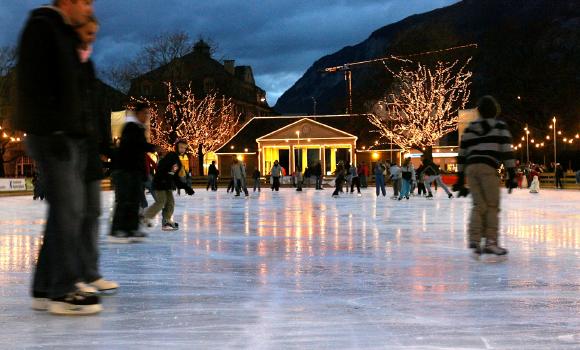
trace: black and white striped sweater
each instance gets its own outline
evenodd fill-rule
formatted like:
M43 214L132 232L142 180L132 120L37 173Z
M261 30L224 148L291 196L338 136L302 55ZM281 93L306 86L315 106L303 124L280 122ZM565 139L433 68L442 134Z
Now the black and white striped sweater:
M515 161L512 150L512 136L504 122L493 119L487 119L480 118L470 123L462 135L458 157L458 171L463 172L466 165L473 164L487 164L495 168L499 168L502 162L507 169L515 167Z

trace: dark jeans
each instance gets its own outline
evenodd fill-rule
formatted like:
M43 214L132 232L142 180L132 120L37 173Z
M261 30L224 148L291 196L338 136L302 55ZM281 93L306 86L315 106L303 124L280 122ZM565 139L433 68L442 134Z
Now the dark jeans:
M340 191L341 193L343 190L343 186L345 181L341 180L336 180L335 185L335 190L332 195L334 196L338 196Z
M49 298L60 297L75 290L75 283L81 279L81 265L79 258L91 244L81 247L80 242L90 238L93 233L88 233L83 230L85 224L91 222L95 224L92 218L84 219L90 214L87 202L87 185L84 180L88 156L86 141L59 136L41 136L29 135L26 141L29 154L35 161L42 174L48 202L48 214L43 239L43 243L40 249L33 282L33 291L46 294Z
M316 176L316 189L322 189L322 176Z
M139 227L139 209L144 191L142 183L142 175L137 171L116 170L112 173L115 191L115 208L111 230L112 232L117 231L136 231Z
M255 178L254 180L254 184L253 191L255 192L257 188L259 192L260 190L261 192L261 185L260 178Z
M90 182L86 185L85 205L86 211L83 218L82 229L82 237L79 248L80 268L80 280L89 283L97 280L102 277L99 272L98 262L99 258L98 244L99 234L99 218L101 214L101 182L98 180Z
M216 191L217 189L217 180L215 175L209 175L208 177L208 181L207 185L206 190L208 190L211 188L212 191Z
M376 175L375 181L376 183L376 195L379 196L381 192L383 196L386 196L386 192L384 175Z
M366 188L368 187L367 180L367 176L363 174L361 176L360 174L360 179L361 187Z
M562 177L557 176L556 179L556 188L561 188L562 190L563 186L562 181Z
M361 188L360 179L359 177L353 177L351 181L351 186L350 191L351 193L354 192L354 188L356 185L357 189L358 194L359 193L361 192L360 189Z
M236 179L235 182L236 186L235 184L236 195L239 195L242 190L246 196L249 194L246 186L244 181L241 179Z
M272 190L279 191L280 185L280 178L278 177L273 177L273 179Z

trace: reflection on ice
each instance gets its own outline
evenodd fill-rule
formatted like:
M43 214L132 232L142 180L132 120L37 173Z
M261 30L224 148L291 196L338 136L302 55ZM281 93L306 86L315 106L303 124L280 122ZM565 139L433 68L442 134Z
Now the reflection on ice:
M378 198L368 190L362 198L348 195L338 199L329 198L327 191L298 193L284 189L280 193L262 192L245 201L225 194L200 191L193 197L178 197L175 218L182 230L168 234L155 227L147 244L124 246L102 244L102 269L106 277L120 281L122 288L118 295L104 299L105 312L97 317L68 320L29 311L28 284L39 245L45 206L23 197L0 199L0 310L6 325L0 328L0 348L47 346L138 349L143 347L198 348L378 348L577 349L580 330L580 215L580 192L544 191L534 198L522 190L503 197L501 219L503 242L511 252L507 262L487 265L471 260L466 249L465 225L469 215L469 199L448 200L443 196L431 202L418 197L401 202ZM102 236L107 232L108 217L102 217ZM111 193L104 193L104 206L111 206Z

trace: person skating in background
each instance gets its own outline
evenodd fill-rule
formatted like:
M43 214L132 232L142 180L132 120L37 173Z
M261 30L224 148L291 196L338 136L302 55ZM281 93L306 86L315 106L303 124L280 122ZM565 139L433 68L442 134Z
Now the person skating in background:
M33 188L33 200L44 200L45 198L45 192L42 183L42 178L40 173L38 169L33 172L32 182Z
M350 171L351 166L350 161L347 160L344 164L345 178L346 191L348 194L352 181L352 177ZM341 187L341 192L343 192L343 190Z
M259 193L260 191L261 193L261 181L260 183L261 178L261 174L258 168L256 167L252 176L254 182L253 191L254 192L256 192L257 189Z
M383 197L387 196L386 195L385 180L386 166L378 160L374 168L375 182L376 190L376 194L377 198L382 192Z
M322 180L323 178L322 166L320 161L318 161L314 167L312 173L315 177L316 185L315 183L316 190L323 190Z
M421 157L424 169L423 170L423 174L427 176L425 182L428 193L427 198L433 198L433 194L431 189L431 185L434 181L438 186L442 187L447 194L449 199L453 198L453 195L446 185L442 181L440 173L439 166L434 163L432 159L423 155Z
M214 161L213 160L208 168L208 181L206 189L206 191L210 189L210 187L212 191L217 191L217 180L219 173Z
M469 189L473 199L473 206L468 228L469 238L469 248L474 250L475 254L488 254L505 255L509 251L499 246L499 220L498 216L500 208L500 185L497 170L503 162L508 174L508 187L510 191L517 186L515 179L515 162L511 148L512 142L512 137L505 123L496 119L502 113L498 103L492 96L484 96L478 101L477 108L480 116L466 128L461 139L458 160L458 180L454 188L460 191L464 190L465 178L469 181ZM480 244L483 238L485 242L485 246Z
M295 175L296 191L300 192L302 191L303 183L304 178L302 173L301 168L299 165L296 165Z
M563 189L563 186L562 179L564 176L564 172L562 167L560 163L557 163L555 169L555 175L556 189Z
M101 312L100 297L83 293L76 285L81 277L79 255L83 241L91 239L92 234L85 232L83 227L87 216L99 214L91 211L96 210L88 197L87 164L89 153L92 116L84 108L87 88L83 86L84 74L79 50L80 40L73 27L87 24L93 14L92 1L59 0L52 6L43 6L32 11L20 36L16 69L16 112L11 123L15 130L27 133L26 144L27 150L41 172L48 202L48 213L41 246L36 264L32 286L33 308L61 315L86 315Z
M408 201L410 194L411 186L415 179L415 170L413 165L411 162L411 158L406 158L403 162L401 169L402 187L399 195L398 200L402 200L402 198L406 198Z
M368 165L363 161L358 170L359 170L359 174L360 182L362 188L368 188L368 185L367 180L370 174Z
M173 193L177 188L183 189L190 196L194 194L194 190L179 178L179 172L182 166L179 156L187 147L187 143L179 140L175 146L175 152L169 152L159 161L157 171L153 180L153 184L155 203L146 209L144 213L144 224L148 227L154 226L152 221L159 212L162 212L162 231L176 231L179 227L178 223L173 221L173 216L175 205Z
M141 103L137 103L133 113L126 118L121 137L120 145L114 158L113 182L115 191L115 206L109 241L113 243L127 243L145 240L146 234L138 230L140 221L139 212L140 206L144 192L143 184L146 180L146 153L155 151L155 146L147 142L145 134L145 125L150 117L150 111L148 105Z
M283 169L279 164L278 160L274 160L274 165L271 170L270 174L272 178L272 188L271 186L272 191L279 191L280 185L280 177L281 177L283 173Z
M346 180L346 172L345 167L342 161L341 160L338 164L336 169L334 173L335 177L335 190L332 195L332 197L338 197L340 192L342 191L344 184Z
M402 177L401 176L401 170L399 166L395 163L394 163L390 165L390 179L392 183L393 187L393 194L392 199L398 199L401 188Z
M349 170L351 178L350 193L354 193L354 188L356 185L357 189L357 193L361 195L361 186L359 172L356 166L353 164L350 168Z
M246 174L245 167L242 162L239 161L237 157L234 157L231 169L231 176L234 181L234 185L236 194L236 197L240 196L240 192L243 191L246 197L250 195L249 194L246 185L245 186Z
M416 176L415 181L416 179L418 193L416 194L419 196L423 196L427 195L427 191L424 182L424 178L423 173L424 167L422 163L416 170L415 172Z
M189 158L187 154L187 146L184 150L183 146L182 148L178 150L178 155L182 166L180 170L178 175L179 179L189 187L191 187L192 183ZM177 194L180 195L180 188L177 188ZM184 142L182 145L186 145Z

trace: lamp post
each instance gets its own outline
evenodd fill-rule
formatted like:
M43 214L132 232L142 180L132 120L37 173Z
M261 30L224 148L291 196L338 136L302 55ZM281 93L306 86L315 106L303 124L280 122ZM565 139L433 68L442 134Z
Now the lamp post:
M296 150L296 157L297 163L296 161L295 168L297 164L300 169L301 169L300 144L300 131L296 131L297 139L298 146Z
M530 160L529 155L529 132L527 124L526 125L525 129L526 135L526 154L527 162L529 165Z

